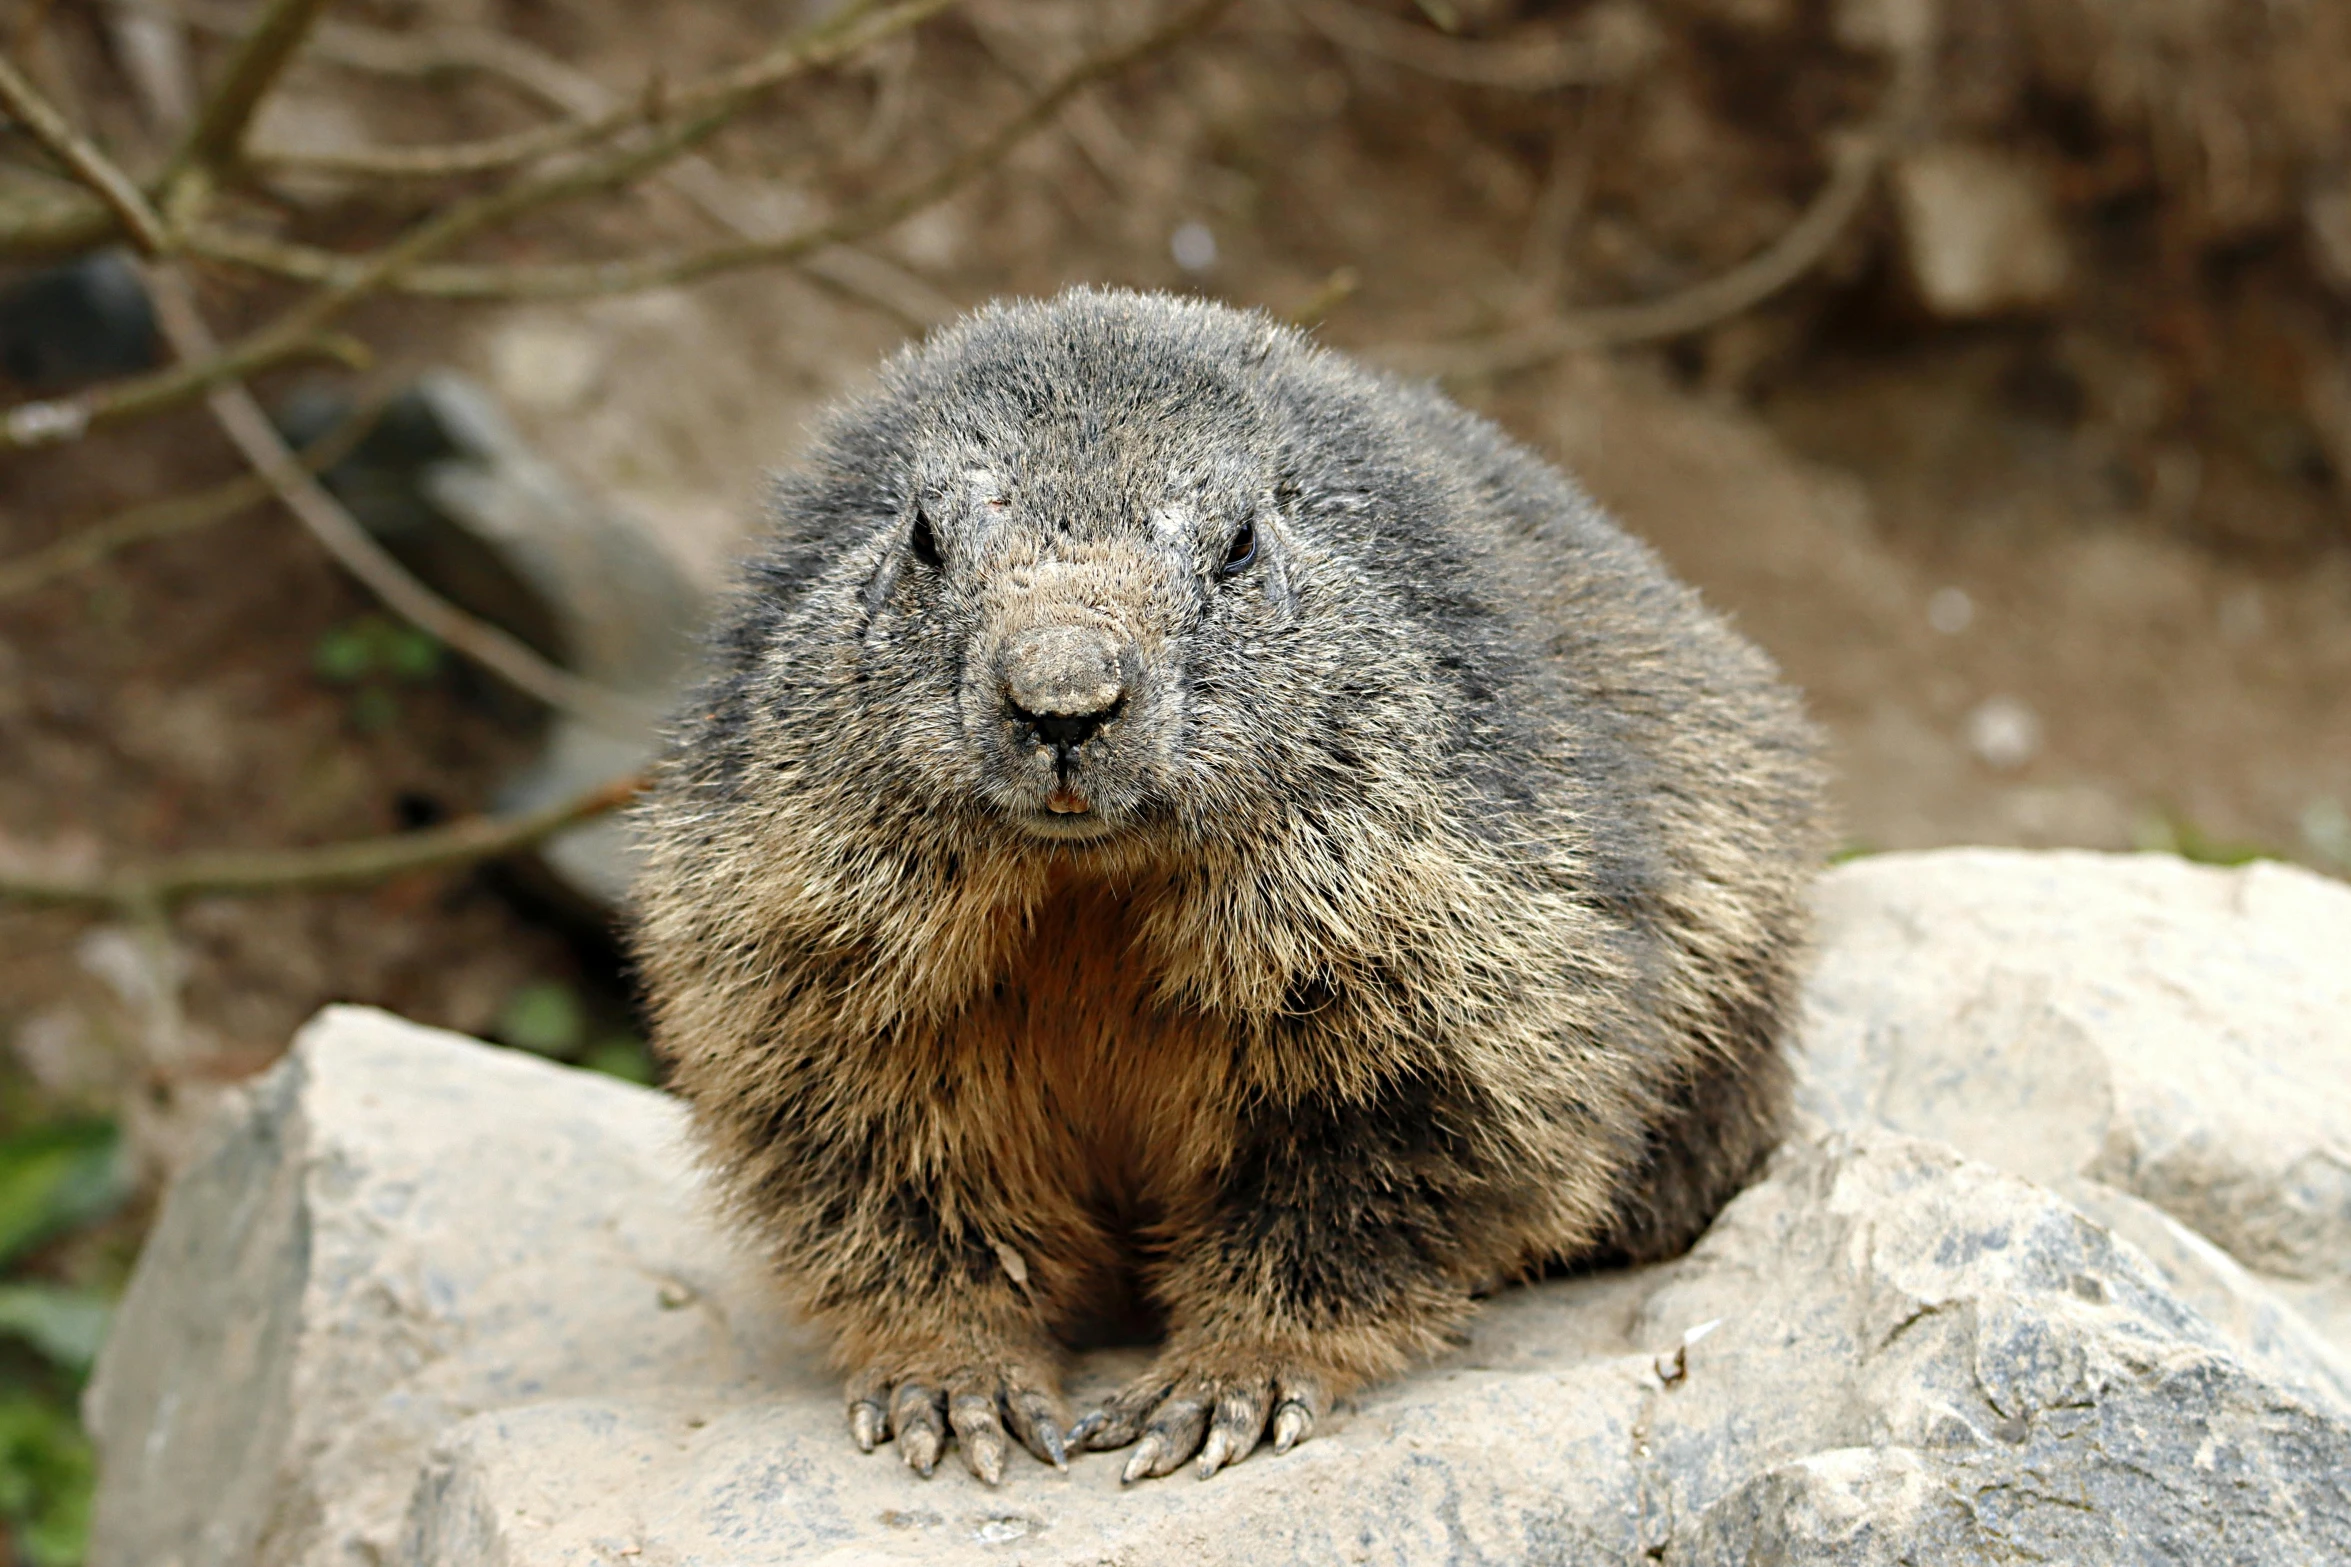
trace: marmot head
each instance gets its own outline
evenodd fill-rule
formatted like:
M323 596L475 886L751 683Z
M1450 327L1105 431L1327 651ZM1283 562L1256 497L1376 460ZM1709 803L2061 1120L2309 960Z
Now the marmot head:
M1347 568L1313 537L1303 494L1313 480L1306 419L1267 362L1325 359L1288 328L1217 306L1135 294L1076 292L1047 303L990 307L892 362L879 394L838 420L811 476L786 482L781 500L787 553L798 534L802 572L856 593L860 621L847 677L867 753L930 813L983 818L1029 841L1087 842L1173 830L1192 836L1268 815L1317 760L1313 717L1334 695L1333 663L1380 663L1377 633L1312 635L1314 622L1340 614L1329 588ZM841 531L862 526L864 540L844 552ZM1378 687L1376 668L1351 671Z

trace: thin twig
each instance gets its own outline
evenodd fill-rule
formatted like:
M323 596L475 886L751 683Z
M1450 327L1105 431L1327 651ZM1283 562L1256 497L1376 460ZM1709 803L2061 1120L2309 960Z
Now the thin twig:
M249 391L238 381L215 385L205 396L214 416L249 463L318 542L394 612L537 699L621 736L642 734L656 717L647 706L556 667L515 637L464 612L419 582L367 532L290 451ZM165 265L149 268L148 285L164 335L183 358L199 361L218 357L218 348L196 308L192 291L178 269Z
M1204 28L1234 0L1202 0L1134 43L1081 63L997 131L921 181L794 236L713 246L683 255L574 265L426 267L423 260L498 222L545 205L629 183L689 150L733 117L740 106L723 106L634 147L572 170L535 177L444 209L383 250L356 258L196 222L179 235L183 253L324 285L267 326L214 356L75 397L27 404L0 413L0 451L74 440L93 427L157 411L300 353L332 319L381 289L450 298L575 297L663 286L750 266L786 263L887 228L951 193L1047 121L1075 94Z
M1296 0L1296 8L1316 30L1338 45L1445 80L1528 92L1624 80L1655 56L1659 41L1654 27L1640 11L1618 7L1597 7L1585 13L1586 21L1577 34L1532 31L1508 40L1483 41L1449 38L1396 17L1379 14L1343 0Z
M0 256L12 260L34 260L77 254L102 244L120 230L115 213L81 186L42 177L37 184L25 178L31 170L9 168L10 188L0 195Z
M699 121L649 145L568 174L519 182L515 187L445 207L384 249L357 259L310 251L330 263L307 276L324 285L262 328L212 356L68 397L21 404L0 412L0 450L56 444L77 439L92 428L150 414L313 350L319 334L336 318L420 261L503 219L566 196L625 182L710 127ZM182 250L211 260L244 260L243 247L268 255L275 244L196 222L182 236Z
M1765 249L1724 273L1657 300L1571 311L1486 339L1454 344L1395 345L1372 353L1378 361L1402 373L1433 376L1478 376L1506 374L1530 368L1565 354L1675 337L1707 328L1749 309L1801 277L1817 263L1860 210L1886 157L1883 138L1864 135L1845 141L1835 150L1833 176L1803 213Z
M251 154L254 164L292 172L385 178L435 179L507 169L609 139L663 118L745 109L789 79L836 64L881 39L919 24L947 7L951 0L857 0L752 62L595 115L469 142L407 147L352 149L257 149Z
M171 240L162 221L134 182L65 119L5 57L0 55L0 106L104 204L141 252L154 257L168 252Z
M471 71L506 80L534 96L548 99L544 84L530 76L528 63L506 53L507 36L488 29L463 25L441 26L422 33L401 32L329 18L320 20L312 33L307 58L321 63L379 76L422 78ZM157 8L210 35L241 36L251 18L248 6L209 0L150 0Z
M458 63L500 78L583 122L610 114L620 107L617 95L592 76L510 35L470 27L419 40L347 24L330 24L320 33L317 44L355 50L354 57L381 64L432 59L444 66ZM797 265L812 281L842 296L878 309L915 331L937 324L956 314L957 305L921 279L879 257L843 246L808 256ZM738 184L703 155L688 153L659 177L711 220L747 239L775 238L774 226L757 211Z
M302 849L245 852L215 851L192 853L110 873L73 876L0 868L0 897L24 902L109 907L136 912L152 911L174 900L198 894L249 894L369 883L408 873L480 862L516 853L553 834L626 805L646 786L643 776L631 775L537 810L508 817L483 815L413 832Z
M385 249L357 258L247 235L194 220L180 234L182 252L325 285L284 312L277 320L213 356L70 397L22 404L0 413L0 451L73 441L92 428L152 413L299 354L338 316L397 279L409 293L435 292L406 282L409 274L427 258L495 224L544 206L628 184L686 153L732 120L751 100L721 102L704 113L623 149L571 169L519 179L507 187L442 208ZM811 56L833 49L835 18L803 35ZM809 245L786 243L791 253L763 259L787 260L856 235L824 232Z
M1591 92L1561 95L1560 120L1554 129L1544 180L1532 206L1522 242L1517 271L1523 292L1531 299L1554 298L1566 271L1568 242L1588 197L1602 123L1617 95Z
M94 564L125 547L186 533L231 518L274 497L274 490L262 476L250 473L199 491L134 506L83 526L46 546L0 562L0 601L25 594ZM306 470L316 473L331 467L362 441L381 410L378 404L358 409L297 455Z
M202 103L184 139L167 162L161 185L167 191L194 172L208 176L239 161L247 131L259 108L300 47L328 0L271 0L243 38L220 81Z
M1369 357L1401 373L1434 376L1488 376L1528 369L1565 354L1670 338L1706 329L1753 307L1805 275L1824 257L1862 209L1882 169L1918 126L1932 83L1932 26L1897 55L1893 76L1879 110L1866 128L1831 136L1831 178L1797 219L1772 244L1729 271L1658 300L1572 311L1484 339L1450 344L1398 344L1371 351Z
M1142 38L1082 62L1052 83L1018 114L931 174L899 190L796 234L775 239L724 243L678 254L582 263L403 266L386 283L398 292L444 298L562 298L628 292L683 283L727 271L793 262L819 249L848 242L884 230L951 194L1048 121L1077 93L1150 57L1204 28L1234 0L1201 0ZM203 226L185 236L189 253L303 281L348 285L368 263L311 247ZM603 169L558 177L567 183L617 184L619 176Z
M315 329L353 301L339 296L326 301L315 327L308 318L320 301L316 296L276 324L252 335L202 365L183 364L87 392L17 404L0 411L0 451L29 449L75 441L93 428L144 416L176 405L220 383L305 359L325 359L352 369L365 366L365 352L353 339Z

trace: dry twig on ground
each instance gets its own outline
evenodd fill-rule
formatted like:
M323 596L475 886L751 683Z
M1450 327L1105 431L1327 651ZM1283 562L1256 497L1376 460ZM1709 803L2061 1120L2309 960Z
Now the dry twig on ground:
M21 902L112 908L140 916L186 897L205 894L246 894L364 884L410 873L476 863L515 854L558 832L627 805L647 786L644 777L633 774L532 812L506 817L482 816L383 837L291 850L199 852L105 873L74 875L0 866L0 897Z
M451 299L547 299L622 293L684 283L730 271L796 261L817 250L882 232L960 189L1049 121L1080 91L1138 64L1202 29L1234 0L1200 0L1142 38L1088 58L1056 78L1018 113L929 175L798 233L776 239L726 242L679 254L576 263L424 265L403 261L380 284L395 291ZM205 230L189 238L191 253L330 287L354 287L381 263L238 233ZM707 137L710 131L699 120L608 162L549 178L545 189L512 192L494 199L500 210L468 225L468 230L568 197L625 183Z
M1493 376L1532 368L1568 353L1631 345L1685 335L1718 325L1773 297L1816 267L1861 212L1882 171L1916 124L1927 93L1931 32L1925 32L1899 56L1881 108L1867 126L1832 137L1829 149L1831 174L1818 193L1782 234L1754 256L1721 274L1659 299L1554 313L1526 325L1467 342L1390 344L1371 353L1379 362L1406 374L1448 377Z
M1403 373L1433 376L1500 375L1531 368L1568 353L1629 345L1683 335L1717 325L1766 300L1811 270L1859 212L1885 159L1885 139L1866 134L1843 141L1834 149L1832 176L1805 211L1771 245L1731 270L1663 298L1618 306L1602 306L1554 314L1521 329L1462 344L1396 344L1374 352L1379 361Z
M74 128L4 56L0 56L0 107L104 203L129 238L145 255L161 255L170 245L163 222L148 203L144 193Z
M717 98L707 112L647 132L633 144L554 172L526 175L497 190L453 202L380 251L353 257L197 219L179 225L172 238L182 254L319 285L278 319L207 359L71 397L18 405L0 415L0 451L76 439L88 429L161 410L304 353L316 352L320 334L360 301L386 290L453 298L559 298L643 290L755 266L782 264L882 231L947 196L990 167L1088 86L1131 68L1201 30L1233 0L1198 0L1138 40L1087 59L1055 80L1020 112L927 177L789 236L724 243L681 254L584 263L429 265L431 258L494 226L559 203L622 188L663 168L707 140L748 105L742 96ZM802 47L812 57L831 47L820 39Z
M638 732L649 717L632 703L551 665L517 640L458 611L403 570L318 483L311 468L329 454L290 452L245 386L247 376L306 354L345 352L330 330L351 308L386 290L457 297L551 297L646 288L756 265L808 262L895 224L975 179L1087 89L1207 27L1233 0L1194 0L1137 39L1083 60L1035 93L1019 111L927 174L796 233L761 233L710 166L681 160L782 82L837 63L942 11L952 0L858 0L751 63L638 103L617 104L586 79L523 48L492 49L476 38L470 52L561 108L569 118L508 137L434 148L382 149L333 160L283 158L245 145L253 120L275 84L319 26L324 0L265 0L158 176L136 182L12 72L0 78L0 102L88 194L0 207L0 256L44 253L66 235L81 245L127 235L149 255L148 290L180 362L156 372L0 411L0 450L54 444L202 396L256 474L250 479L127 513L0 569L0 591L21 591L132 540L194 526L274 494L340 562L403 617L542 700L594 722ZM507 853L620 803L640 785L631 779L538 812L311 850L193 855L90 877L0 870L0 898L118 907L146 919L180 895L348 883ZM438 262L449 250L524 215L666 173L682 173L688 195L741 238L673 255L541 267ZM503 172L495 188L449 200L381 249L350 256L265 236L219 216L218 194L293 165L392 179ZM193 259L313 285L262 327L224 347L204 323L184 265ZM900 286L924 314L937 314L937 300Z
M134 506L80 527L46 546L0 562L0 601L27 593L91 566L126 547L188 532L235 516L273 498L276 493L267 480L255 472L205 489ZM334 429L296 455L312 474L325 471L358 446L381 409L369 406L355 411Z
M1528 92L1625 80L1655 56L1659 43L1655 25L1636 9L1605 5L1587 9L1574 31L1528 30L1519 37L1490 41L1453 38L1345 0L1295 0L1299 13L1318 31L1338 46L1444 80Z
M396 613L522 691L559 710L624 736L643 732L658 716L642 703L560 669L513 635L463 612L417 580L355 520L287 446L244 385L230 381L210 389L205 396L218 423L254 469L325 550ZM167 263L149 267L148 284L164 334L185 359L202 361L219 351L182 274Z

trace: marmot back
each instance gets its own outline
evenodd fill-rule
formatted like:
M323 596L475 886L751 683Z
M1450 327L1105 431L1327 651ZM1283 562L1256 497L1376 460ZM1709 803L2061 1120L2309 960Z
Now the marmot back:
M1551 1266L1670 1255L1693 1240L1777 1138L1808 878L1826 846L1813 734L1769 665L1558 473L1434 392L1371 374L1263 317L1172 297L1085 291L980 311L889 363L876 393L837 412L805 469L788 478L655 796L637 942L663 1051L734 1214L766 1251L785 1296L834 1331L855 1439L929 1472L952 1431L975 1474L1000 1477L1010 1435L1057 1465L1071 1446L1135 1446L1126 1478L1238 1461L1270 1430L1277 1451L1308 1433L1334 1396L1438 1347L1488 1286ZM1057 1394L1061 1349L1140 1308L1166 1330L1155 1368L1071 1427Z

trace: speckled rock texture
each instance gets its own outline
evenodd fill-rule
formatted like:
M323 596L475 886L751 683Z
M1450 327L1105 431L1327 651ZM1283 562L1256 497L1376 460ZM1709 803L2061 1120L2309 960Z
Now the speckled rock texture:
M1876 1124L1936 1140L2060 1192L2161 1259L2178 1256L2208 1312L2252 1282L2295 1305L2351 1355L2351 887L2272 862L2225 871L2164 856L1959 850L1861 859L1838 869L1820 887L1820 953L1806 996L1807 1107L1830 1124Z
M835 1381L700 1209L675 1108L660 1096L348 1007L322 1014L170 1193L89 1397L103 1462L93 1566L275 1564L1245 1563L2351 1563L2351 1369L2323 1325L2351 1266L2351 1106L2351 889L2271 866L2223 872L2152 859L1962 852L1862 860L1830 875L1809 1021L1808 1121L1685 1259L1504 1292L1447 1358L1363 1395L1294 1453L1120 1490L1115 1458L1084 1457L1066 1477L1022 1458L997 1491L947 1464L928 1482L846 1440ZM1078 1367L1077 1395L1112 1385L1134 1359L1105 1353Z

